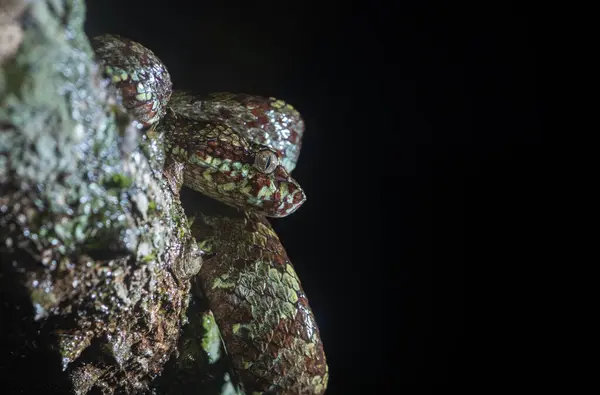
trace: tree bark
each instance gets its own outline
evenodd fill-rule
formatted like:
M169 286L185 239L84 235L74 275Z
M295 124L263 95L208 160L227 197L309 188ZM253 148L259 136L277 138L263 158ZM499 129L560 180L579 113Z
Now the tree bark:
M85 7L81 0L16 1L0 1L0 345L0 373L3 391L10 393L124 393L167 392L164 386L171 386L170 377L194 377L190 388L196 393L217 394L229 391L225 362L214 360L222 346L211 315L200 297L193 298L187 319L191 279L199 271L202 262L179 201L162 177L163 157L160 142L145 140L118 102L116 94L103 79L83 30ZM177 359L178 343L194 366ZM171 374L155 380L171 358Z

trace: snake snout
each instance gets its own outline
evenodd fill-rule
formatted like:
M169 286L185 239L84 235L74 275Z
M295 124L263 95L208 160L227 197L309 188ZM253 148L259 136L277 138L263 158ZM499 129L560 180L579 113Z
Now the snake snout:
M297 181L290 176L283 166L278 166L273 175L275 186L275 192L271 197L271 198L263 202L264 215L278 218L288 216L297 210L306 200L306 196L304 192Z
M247 202L258 212L266 216L278 218L289 215L296 211L306 200L306 195L300 186L285 170L282 166L278 166L274 173L268 176L262 174L253 179L253 187L247 197Z
M297 210L306 200L306 196L304 192L300 186L294 181L292 182L296 185L293 186L294 192L281 197L281 198L274 206L275 209L272 214L266 214L267 216L276 217L278 218L287 216L291 214ZM292 189L292 185L288 185L283 188Z

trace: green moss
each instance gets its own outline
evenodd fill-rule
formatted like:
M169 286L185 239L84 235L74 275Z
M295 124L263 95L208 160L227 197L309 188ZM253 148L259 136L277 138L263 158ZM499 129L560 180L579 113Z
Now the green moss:
M21 88L24 84L28 75L27 70L19 67L14 61L10 61L3 65L4 74L4 78L0 80L3 86L1 88L8 92L20 92Z
M131 186L133 182L133 180L129 177L125 175L121 174L114 174L106 180L104 181L104 185L108 188L114 188L125 189Z
M156 260L157 258L155 254L153 253L149 254L148 254L142 257L141 260L144 263L149 263Z
M202 325L204 330L204 335L202 338L202 348L206 353L208 357L210 363L214 363L221 357L220 352L221 340L219 330L214 318L213 314L209 311L203 315L202 321Z

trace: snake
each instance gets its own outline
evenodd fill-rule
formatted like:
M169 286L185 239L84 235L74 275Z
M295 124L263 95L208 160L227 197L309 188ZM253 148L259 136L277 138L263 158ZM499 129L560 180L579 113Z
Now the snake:
M328 386L329 371L317 323L293 266L281 242L267 218L282 218L294 213L307 199L299 183L291 176L299 157L305 121L292 105L276 98L240 93L217 92L204 95L181 90L173 90L170 76L165 65L152 51L139 43L121 36L109 34L91 38L92 46L106 75L119 92L123 106L143 131L157 130L164 134L164 175L177 199L181 188L185 187L215 203L218 209L198 209L192 227L192 233L205 258L202 267L196 277L218 324L222 340L245 392L251 394L323 394Z

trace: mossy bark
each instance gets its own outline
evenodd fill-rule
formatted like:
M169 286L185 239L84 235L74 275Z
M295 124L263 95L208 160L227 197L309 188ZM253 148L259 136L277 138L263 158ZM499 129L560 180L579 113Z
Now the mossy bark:
M185 327L191 280L201 267L201 259L180 203L162 177L162 153L160 141L144 139L120 106L114 92L102 78L83 28L85 9L83 2L76 0L1 1L0 6L0 186L0 342L2 349L0 360L3 393L24 393L44 391L48 393L123 393L166 392L155 382L169 359L176 368L181 329L189 335L180 341L196 341L203 345L197 354L185 354L199 363L209 357L203 348L211 337L210 313L196 300L189 325ZM221 393L223 386L202 388L204 378L216 375L194 366L200 393ZM213 349L220 341L213 336Z

